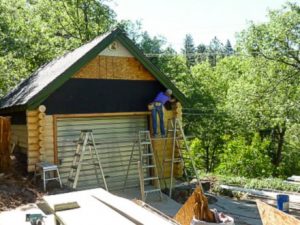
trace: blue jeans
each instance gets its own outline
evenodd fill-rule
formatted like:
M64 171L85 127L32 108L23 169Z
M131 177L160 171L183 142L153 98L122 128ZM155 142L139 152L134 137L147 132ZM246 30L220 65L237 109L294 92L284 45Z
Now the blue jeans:
M158 114L160 122L160 131L162 136L165 136L164 120L163 109L163 105L161 104L160 106L156 106L154 102L154 107L151 111L152 116L153 134L156 135L157 135L157 114Z

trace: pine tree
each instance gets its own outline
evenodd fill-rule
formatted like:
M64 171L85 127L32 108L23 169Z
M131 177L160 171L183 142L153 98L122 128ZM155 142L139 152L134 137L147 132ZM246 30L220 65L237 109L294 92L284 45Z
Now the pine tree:
M228 56L232 55L234 52L234 51L231 44L229 40L226 41L224 52L225 50L225 55Z
M197 47L197 63L199 63L203 62L207 60L207 46L204 44L199 44Z
M208 59L211 65L212 66L216 66L217 62L218 59L223 58L224 58L225 55L224 50L224 46L222 42L216 37L214 37L211 41L208 47Z
M189 34L187 34L184 41L184 49L182 50L184 55L186 56L186 63L189 68L192 66L194 66L196 62L196 49L195 49L193 37Z

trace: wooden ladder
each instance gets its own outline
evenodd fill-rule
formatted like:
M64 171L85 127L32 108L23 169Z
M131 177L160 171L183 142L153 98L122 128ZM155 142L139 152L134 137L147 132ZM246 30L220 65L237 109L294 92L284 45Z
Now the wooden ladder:
M203 190L200 180L199 176L196 169L195 162L192 156L181 122L178 118L173 118L168 120L167 127L167 134L165 140L163 151L162 172L161 176L164 181L165 187L167 186L166 182L166 178L164 175L165 171L165 167L167 164L171 164L170 178L169 197L172 197L172 192L174 180L174 164L181 164L183 167L184 175L188 178L188 173L185 164L185 159L188 159L191 163L193 172L196 176L197 182L202 190ZM172 153L171 158L167 158L166 150L167 150L167 140L172 140Z
M157 192L160 194L160 198L162 201L162 195L160 181L158 174L157 166L155 157L151 140L150 131L139 131L138 136L138 140L134 143L131 154L126 174L125 178L124 187L125 190L129 173L132 163L137 163L138 167L139 176L142 201L145 201L148 194ZM146 189L145 184L146 181L156 182L157 187ZM138 146L139 154L139 159L134 159L134 153L136 146ZM151 175L153 171L155 175ZM147 175L145 177L145 170Z
M78 182L81 169L83 165L93 165L94 167L95 173L97 180L98 185L100 185L99 177L98 175L97 168L100 169L101 174L105 188L108 192L108 189L103 170L98 152L96 146L92 130L81 130L80 136L77 142L77 147L74 156L71 168L68 179L69 183L72 188L76 189ZM92 160L92 163L84 163L84 157L86 153L87 147L89 150L90 156Z

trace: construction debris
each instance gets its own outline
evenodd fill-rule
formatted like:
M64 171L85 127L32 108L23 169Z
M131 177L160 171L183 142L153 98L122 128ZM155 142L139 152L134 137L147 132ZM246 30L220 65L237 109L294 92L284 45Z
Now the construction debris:
M178 212L175 217L175 220L179 222L179 223L183 225L187 225L194 224L192 225L203 224L234 224L233 220L231 217L227 216L222 213L218 213L217 210L210 210L208 206L208 200L207 198L202 191L200 187L197 187L193 193L186 202L183 206Z

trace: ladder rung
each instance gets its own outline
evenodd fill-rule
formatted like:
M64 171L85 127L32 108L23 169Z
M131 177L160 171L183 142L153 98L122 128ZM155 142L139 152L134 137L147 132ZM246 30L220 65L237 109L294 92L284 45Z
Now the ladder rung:
M180 158L175 158L173 161L173 163L178 163L184 161ZM172 159L165 159L164 162L172 162Z
M81 132L92 132L92 130L90 129L84 129L86 130L81 130Z
M151 143L151 141L143 141L139 144L144 145L150 145Z
M145 131L139 131L139 133L145 133L143 134L148 133L150 134L151 133L147 130Z
M155 168L155 165L146 165L148 166L143 166L143 168Z
M169 132L174 132L174 129L170 129L170 130L167 131ZM179 132L180 130L181 129L177 129L175 130Z
M153 156L153 153L146 153L144 154L141 155L145 157Z
M154 180L158 180L160 178L156 177L146 177L148 178L144 178L144 181Z
M158 192L161 192L161 190L159 189L154 189L150 190L146 190L143 192L147 194L148 193Z
M73 142L79 145L83 145L84 143L84 141L75 141ZM93 146L93 142L90 141L85 144L88 145Z

